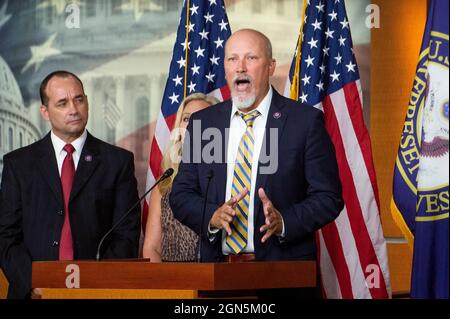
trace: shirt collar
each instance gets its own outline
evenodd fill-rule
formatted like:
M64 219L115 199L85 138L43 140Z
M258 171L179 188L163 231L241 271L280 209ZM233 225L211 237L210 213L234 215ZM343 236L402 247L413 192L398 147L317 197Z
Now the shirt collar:
M261 118L266 119L268 115L272 98L273 94L273 90L271 86L269 86L269 91L261 102L257 107L256 110L258 110L261 115ZM232 113L231 111L232 118L238 114L239 109L233 104L232 109Z
M76 153L80 154L82 149L83 148L87 138L87 130L85 129L81 136L77 138L77 139L70 143L75 149L75 153ZM57 136L55 135L53 131L51 131L51 140L56 154L60 154L63 150L64 146L68 143L65 142Z

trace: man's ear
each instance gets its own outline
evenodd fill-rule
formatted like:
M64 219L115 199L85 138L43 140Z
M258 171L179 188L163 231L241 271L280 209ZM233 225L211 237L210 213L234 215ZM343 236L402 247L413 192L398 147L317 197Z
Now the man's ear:
M42 117L45 121L49 121L49 117L48 110L47 106L43 105L41 105L40 108L40 113Z
M276 66L276 61L277 60L273 59L270 61L269 70L269 76L273 76Z

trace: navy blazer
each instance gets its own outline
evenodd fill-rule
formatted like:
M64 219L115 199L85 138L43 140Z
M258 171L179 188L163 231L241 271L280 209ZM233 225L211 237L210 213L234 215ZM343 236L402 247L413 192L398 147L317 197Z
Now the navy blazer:
M64 219L64 205L59 173L50 134L31 145L12 152L4 156L4 166L0 194L0 264L10 284L8 298L25 298L31 289L31 261L59 260L59 241ZM70 218L74 249L74 259L95 259L97 247L100 239L125 212L138 200L137 183L134 173L134 161L132 153L98 140L88 133L77 168L69 202ZM140 209L139 204L134 212L124 221L104 244L102 254L103 258L136 258L138 253L140 230Z
M335 219L343 208L341 187L334 148L324 126L323 112L314 108L306 106L281 96L273 89L273 96L267 119L266 130L260 157L255 191L262 187L273 204L280 212L283 218L285 227L285 237L282 242L276 235L270 237L265 243L261 243L262 234L259 229L264 223L264 216L261 201L257 193L254 197L254 247L257 260L298 260L315 259L315 237L314 232ZM202 233L201 260L207 262L223 261L221 246L222 236L217 236L212 243L207 236L209 222L215 210L225 203L227 169L226 156L228 137L224 132L229 128L232 105L231 101L226 101L193 114L188 127L183 150L183 158L174 181L170 197L170 203L175 217L198 234ZM201 141L195 136L196 132L195 123L201 123L201 133L210 128L217 128L221 131L220 147L213 148L211 142L213 134L206 134ZM275 172L268 174L262 172L270 164L264 164L264 154L272 156L275 161L278 156L278 166ZM204 219L202 225L202 213L209 170L214 172L208 194ZM215 156L213 163L207 163L199 156L202 152ZM271 146L271 138L279 142L277 147Z

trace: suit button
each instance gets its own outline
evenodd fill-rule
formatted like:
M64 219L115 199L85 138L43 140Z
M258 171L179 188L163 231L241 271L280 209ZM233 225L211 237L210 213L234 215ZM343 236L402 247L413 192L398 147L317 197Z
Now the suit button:
M57 241L53 241L53 242L52 246L56 247L54 246L59 246L59 242Z
M59 210L57 213L58 215L63 216L64 215L64 211L63 210Z

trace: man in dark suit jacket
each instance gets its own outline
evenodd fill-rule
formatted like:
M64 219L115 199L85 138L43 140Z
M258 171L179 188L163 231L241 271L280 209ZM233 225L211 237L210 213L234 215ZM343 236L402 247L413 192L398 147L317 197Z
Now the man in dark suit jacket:
M134 174L134 161L132 153L98 140L87 132L88 104L81 81L74 74L64 71L56 71L45 78L41 85L41 113L45 120L50 121L52 129L43 139L31 145L12 152L4 156L4 166L0 194L0 264L10 284L8 298L25 298L31 295L31 265L33 261L82 259L94 259L100 239L138 199L137 184ZM104 244L101 255L105 258L137 258L138 252L140 229L140 209L138 206L111 235ZM65 186L67 175L71 175L69 189Z
M206 262L256 260L302 260L315 259L315 231L335 219L343 208L340 183L334 149L324 126L323 114L320 110L302 105L279 95L269 84L269 77L273 74L275 67L270 41L262 33L247 29L235 32L228 40L225 47L225 72L232 99L192 115L186 136L182 161L171 192L170 203L175 217L201 235L201 259ZM245 173L238 166L238 162L247 162L243 158L242 146L249 148L248 140L254 145L252 150L246 152L253 155L252 163L248 164ZM256 114L249 125L246 114ZM245 134L252 136L242 144ZM216 137L213 141L206 139L205 135ZM203 215L203 205L207 197L206 208ZM212 176L208 194L208 179ZM248 181L243 183L245 175Z

